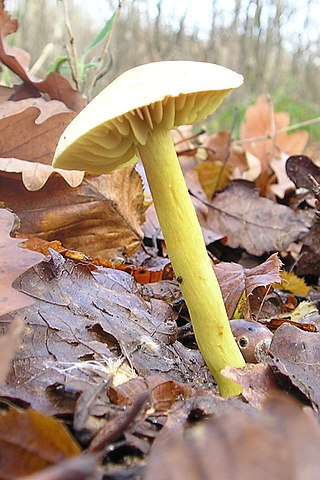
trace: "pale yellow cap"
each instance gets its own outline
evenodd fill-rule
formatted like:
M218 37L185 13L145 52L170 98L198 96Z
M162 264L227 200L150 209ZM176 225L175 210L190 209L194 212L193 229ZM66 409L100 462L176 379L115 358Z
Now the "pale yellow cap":
M156 126L170 130L183 124L192 124L205 118L215 110L229 91L241 85L243 81L243 76L217 64L189 61L164 61L146 64L130 69L117 78L89 103L68 126L60 138L53 161L53 167L74 170L84 170L94 174L108 173L137 160L135 146L139 144L145 145L147 141L148 131Z

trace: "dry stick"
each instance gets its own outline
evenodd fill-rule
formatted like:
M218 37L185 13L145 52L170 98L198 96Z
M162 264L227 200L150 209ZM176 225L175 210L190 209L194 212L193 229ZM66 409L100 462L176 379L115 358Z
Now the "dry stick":
M320 117L316 117L316 118L311 119L301 122L276 130L273 134L269 134L260 136L247 138L234 141L233 143L236 145L241 145L247 143L251 143L263 141L272 139L275 136L281 133L283 133L299 128L306 126L311 125L318 123L320 123Z
M68 48L66 44L65 46L68 56L68 60L71 70L71 74L76 86L76 89L79 90L79 84L78 61L78 56L73 33L69 17L68 7L67 4L67 0L61 0L64 8L65 25L69 38L69 40L71 47L72 54L71 55ZM73 61L72 63L71 58Z
M121 414L116 423L109 428L108 423L104 429L103 427L91 443L88 449L88 454L103 454L106 446L111 443L117 440L126 430L133 422L142 409L143 407L150 398L150 392L151 391L147 390L137 397L132 406L128 410Z
M88 88L87 93L87 97L90 101L91 97L92 91L98 81L106 74L108 70L109 64L108 64L106 69L102 62L103 58L109 49L113 31L115 23L119 15L125 0L118 0L118 6L116 10L115 15L111 29L107 36L98 61L99 61L100 65L97 69L94 77L91 83ZM111 61L112 64L112 58Z

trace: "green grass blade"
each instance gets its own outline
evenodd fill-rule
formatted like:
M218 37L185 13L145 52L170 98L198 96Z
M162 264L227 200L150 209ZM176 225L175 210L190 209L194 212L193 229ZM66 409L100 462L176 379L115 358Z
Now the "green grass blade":
M113 25L116 15L116 11L107 21L102 29L90 44L85 48L84 53L87 53L108 35Z

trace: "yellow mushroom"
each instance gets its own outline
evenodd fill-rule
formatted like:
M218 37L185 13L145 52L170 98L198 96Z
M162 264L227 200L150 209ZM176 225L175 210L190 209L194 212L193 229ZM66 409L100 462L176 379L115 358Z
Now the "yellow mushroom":
M55 168L83 170L97 174L108 173L137 161L139 156L143 164L156 210L176 277L180 279L180 286L189 310L197 343L207 365L214 376L222 395L226 397L240 393L242 387L221 375L220 371L227 366L239 367L244 366L244 360L234 339L230 327L219 285L208 257L200 226L185 183L175 151L170 130L182 124L192 124L205 118L216 110L228 92L242 84L243 76L221 66L201 62L181 61L153 62L134 68L119 76L96 97L87 106L69 125L59 140L53 163Z

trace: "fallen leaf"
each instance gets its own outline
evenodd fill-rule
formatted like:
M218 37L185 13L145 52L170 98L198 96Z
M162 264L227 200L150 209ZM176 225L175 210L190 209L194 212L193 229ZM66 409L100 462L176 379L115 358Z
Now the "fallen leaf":
M207 156L207 161L211 162L220 161L232 172L232 178L244 178L243 175L247 175L249 167L244 150L233 142L231 136L231 132L227 130L220 131L209 136L204 135L203 142L203 148L205 149Z
M15 220L14 214L4 209L0 209L0 251L1 255L0 272L1 291L0 298L0 315L25 307L34 303L34 299L18 291L11 286L15 279L29 268L38 263L44 258L42 254L35 252L29 252L20 248L19 245L22 241L21 239L15 239L10 236Z
M264 262L257 266L250 269L246 269L239 264L224 262L220 262L213 267L220 285L227 310L229 318L232 318L244 291L248 298L256 288L260 286L268 286L275 282L280 280L280 272L281 262L276 254L273 254Z
M59 169L54 169L51 164L58 139L66 127L76 115L61 102L56 100L47 101L42 98L30 98L16 102L10 101L0 103L0 130L1 134L0 147L0 170L9 173L22 173L22 180L27 189L33 191L41 188L52 173L59 173L73 187L78 186L83 178L83 172L75 171L66 171Z
M256 183L264 194L268 185L271 171L271 162L274 158L278 158L281 151L289 155L302 153L308 142L308 133L304 131L299 131L289 135L285 131L280 131L288 127L290 123L290 115L286 112L279 112L275 113L271 98L265 95L260 95L257 99L256 104L249 106L246 111L244 121L241 125L240 130L241 145L245 150L259 159L261 163L262 169L261 173Z
M201 480L217 478L221 480L257 480L267 480L279 478L279 471L283 480L298 478L317 480L319 473L318 453L320 446L320 428L315 419L292 400L283 396L277 396L266 402L262 411L250 412L232 408L217 418L208 419L197 426L190 428L183 434L181 426L181 419L177 418L166 433L165 441L155 441L144 476L145 480L159 480L165 478L172 480L180 480L184 478L191 480ZM302 444L304 454L300 454Z
M57 240L61 241L65 248L77 250L82 252L89 256L109 258L113 258L124 254L129 255L138 249L142 242L143 234L140 226L144 218L143 190L140 177L133 167L128 167L109 175L103 175L99 177L87 177L79 187L72 189L59 177L52 177L42 189L36 192L28 192L16 180L0 178L0 188L2 201L19 215L21 222L21 235L28 236L36 236L48 241Z
M283 199L288 191L293 190L295 186L288 176L286 172L286 164L288 157L287 153L280 152L279 158L272 158L270 162L270 166L275 174L277 179L277 183L270 184L270 191L279 197Z
M317 410L319 410L320 404L320 366L319 362L320 352L320 333L312 333L303 331L300 329L287 323L285 323L275 331L272 342L270 346L270 353L272 357L272 363L283 375L287 376L294 385L310 400Z
M277 385L274 374L270 366L265 364L260 363L258 364L249 364L242 368L226 367L220 372L228 378L234 381L243 387L242 395L253 407L261 409L263 407L263 403L277 392L279 393L280 389Z
M81 392L111 376L114 362L124 361L140 376L165 374L167 378L180 382L190 382L194 377L194 369L198 366L190 366L182 361L175 347L177 335L176 314L170 306L160 300L148 302L140 296L133 278L124 272L110 269L100 269L92 272L82 264L76 265L70 260L65 260L57 253L53 252L53 261L42 263L19 278L20 288L37 298L37 303L33 306L13 314L1 317L0 324L4 329L14 318L24 318L26 325L25 333L6 382L0 389L0 394L30 403L32 407L43 412L60 413L69 413L73 411L77 395L68 402L62 393L52 387L56 384L67 385L69 391ZM196 376L199 384L208 382L208 371L204 367Z
M320 222L316 222L314 226L310 228L309 232L304 236L303 241L303 246L297 262L295 270L297 275L301 276L308 275L320 275Z
M289 292L295 295L302 296L307 296L309 292L310 288L305 282L304 278L299 277L292 272L288 272L284 270L281 273L281 283L275 283L273 287L280 290Z
M304 155L296 155L288 157L286 164L286 171L288 176L294 183L298 188L305 188L312 191L314 185L310 178L310 174L319 184L320 182L320 168L308 157Z
M169 410L176 401L188 398L192 395L192 387L187 384L180 383L176 381L157 376L148 376L144 378L138 377L118 386L110 387L108 390L108 395L111 401L117 405L126 406L133 404L142 392L149 391L151 406L158 411L161 410L165 411Z
M296 213L287 206L278 204L266 198L259 197L259 191L253 184L240 180L236 180L229 183L227 187L221 192L216 194L210 205L207 222L213 231L228 238L228 245L233 248L241 247L253 255L259 256L267 252L286 250L290 244L298 239L308 231Z
M214 193L218 190L225 187L230 179L232 170L228 165L224 165L222 162L218 161L212 162L207 160L200 163L195 168L198 174L200 183L201 183L203 189L206 194L208 199L211 199Z
M27 475L43 469L51 465L56 464L70 457L80 454L80 449L74 440L60 421L50 417L47 417L36 411L31 409L24 411L11 407L6 411L3 410L0 414L0 431L1 453L0 478L3 479L15 478L22 475Z

